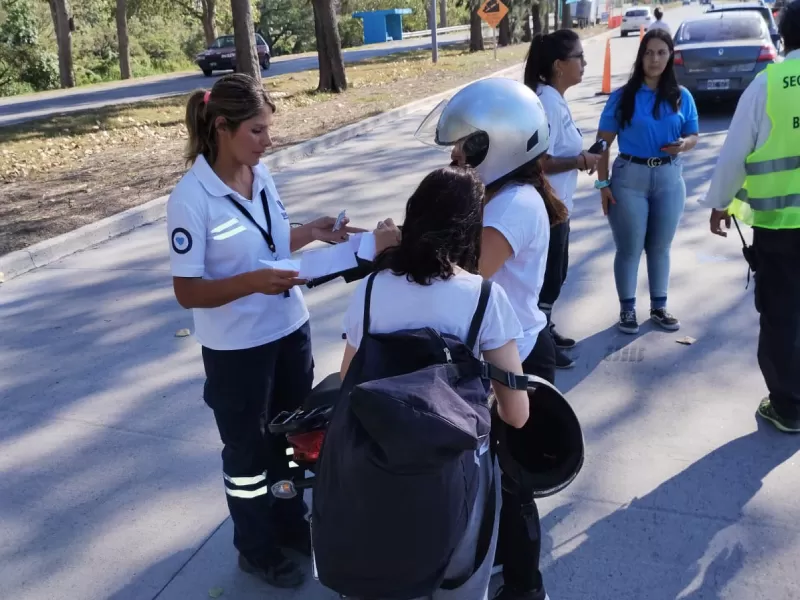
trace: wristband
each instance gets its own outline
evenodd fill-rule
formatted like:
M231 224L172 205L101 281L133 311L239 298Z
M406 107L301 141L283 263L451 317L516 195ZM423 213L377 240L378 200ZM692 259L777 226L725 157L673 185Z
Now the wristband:
M606 188L610 186L610 182L607 178L606 180L599 180L594 182L594 188L600 190Z

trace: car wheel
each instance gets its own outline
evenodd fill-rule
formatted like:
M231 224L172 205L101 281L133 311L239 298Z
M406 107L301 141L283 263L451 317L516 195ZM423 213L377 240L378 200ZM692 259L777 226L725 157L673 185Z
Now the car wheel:
M262 61L261 66L263 70L269 70L270 66L270 57L266 55Z
M202 71L205 76L207 77L211 77L213 72L211 69L203 69Z

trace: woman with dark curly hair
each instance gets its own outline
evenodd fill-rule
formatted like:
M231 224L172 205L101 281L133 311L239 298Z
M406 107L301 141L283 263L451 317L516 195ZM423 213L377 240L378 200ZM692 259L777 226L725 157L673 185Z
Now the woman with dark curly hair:
M399 245L388 248L376 260L378 274L375 278L370 298L370 332L376 334L428 327L466 341L471 320L479 301L483 279L478 273L483 225L484 187L473 170L446 166L427 175L408 201ZM470 577L456 590L438 590L426 600L484 600L488 591L499 523L496 517L489 553L476 570L475 559L482 518L489 496L495 466L488 451L481 455L479 490L472 513L477 518L471 519L459 545L448 563L445 578ZM517 342L523 336L522 327L502 287L493 284L474 352L482 353L485 360L508 372L523 373ZM341 369L343 379L362 340L366 284L364 280L354 294L344 319L347 342ZM514 427L521 427L528 419L528 394L492 382L501 418Z

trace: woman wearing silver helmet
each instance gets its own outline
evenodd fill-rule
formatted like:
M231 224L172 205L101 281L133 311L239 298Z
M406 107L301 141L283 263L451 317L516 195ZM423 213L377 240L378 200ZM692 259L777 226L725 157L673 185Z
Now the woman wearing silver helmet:
M415 134L421 141L451 148L453 162L474 167L486 187L482 242L479 264L481 275L503 286L523 328L523 339L517 342L525 373L538 376L551 383L555 380L555 346L544 314L538 306L546 265L551 227L567 219L567 209L555 195L543 172L541 161L549 146L548 122L541 102L534 92L519 82L504 78L489 78L471 84L432 111ZM539 567L541 539L539 517L531 490L526 490L503 474L503 502L497 553L504 575L504 585L495 596L496 600L543 600L547 598Z

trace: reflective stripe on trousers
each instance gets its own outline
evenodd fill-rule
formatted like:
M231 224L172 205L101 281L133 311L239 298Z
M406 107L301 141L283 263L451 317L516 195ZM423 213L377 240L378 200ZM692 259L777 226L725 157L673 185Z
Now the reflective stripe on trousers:
M233 477L223 473L226 494L232 497L247 499L255 498L266 495L269 489L266 472L255 476Z

